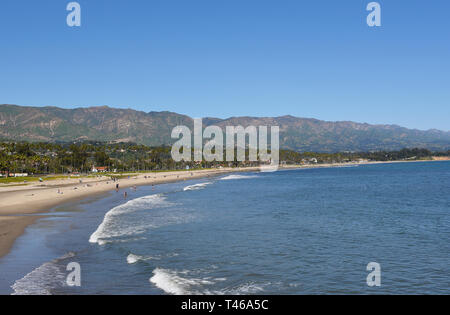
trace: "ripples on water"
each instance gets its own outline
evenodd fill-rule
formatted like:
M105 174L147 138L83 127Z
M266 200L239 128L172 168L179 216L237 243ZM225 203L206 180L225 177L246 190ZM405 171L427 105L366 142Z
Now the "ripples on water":
M71 246L62 241L54 245L61 254L76 250L70 260L80 262L83 269L84 285L76 291L61 284L60 278L54 283L44 283L41 293L95 293L192 294L328 294L413 293L449 293L450 211L450 162L436 163L414 163L362 166L355 168L336 168L283 171L267 174L228 175L221 178L159 186L155 192L149 186L129 194L133 199L126 202L115 195L85 206L86 212L72 217L71 224L80 226L71 230ZM40 267L14 284L14 290L18 293L47 273L60 274L59 259ZM368 262L380 262L382 271L382 287L370 289L366 283ZM62 231L60 237L67 237L67 232Z

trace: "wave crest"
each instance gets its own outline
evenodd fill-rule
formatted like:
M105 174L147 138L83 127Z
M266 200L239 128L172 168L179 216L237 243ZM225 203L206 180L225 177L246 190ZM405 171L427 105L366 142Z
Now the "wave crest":
M179 272L167 269L158 268L153 271L153 276L148 280L166 293L176 295L181 295L202 294L201 287L205 285L212 285L216 283L209 278L187 278L185 275L189 273L189 271L185 271Z
M256 178L259 176L255 175L229 175L220 179L221 180L229 180L246 179Z
M64 268L58 264L62 261L74 257L75 253L69 253L61 257L45 263L40 266L29 273L22 278L16 281L11 287L14 291L11 295L51 295L51 289L66 286L66 275L65 268Z
M170 205L162 194L156 194L138 198L116 207L107 212L102 222L94 233L90 236L89 243L97 243L100 245L105 244L107 239L124 236L140 234L144 232L149 225L140 225L135 222L128 222L125 220L119 220L122 215L131 213L137 211L150 209L156 207L162 207Z
M160 260L161 258L162 257L154 256L142 256L133 254L129 254L127 257L127 263L130 264L134 264L140 261L156 260Z
M205 183L203 183L187 186L182 190L187 191L188 191L204 189L206 186L212 184L209 182Z

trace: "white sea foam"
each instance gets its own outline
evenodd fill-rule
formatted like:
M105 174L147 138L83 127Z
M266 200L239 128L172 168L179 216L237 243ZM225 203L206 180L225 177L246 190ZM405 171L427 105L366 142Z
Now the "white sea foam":
M135 255L133 254L129 254L127 257L127 263L129 264L133 264L138 262L138 261L142 259L142 256Z
M59 258L45 263L15 282L11 287L14 291L11 295L51 295L51 289L64 286L66 285L66 274L64 268L58 265L60 261L76 256L72 253L69 253Z
M204 189L206 186L212 184L209 182L205 183L203 183L187 186L184 188L184 191L188 191L195 190Z
M229 180L246 179L256 178L259 176L255 175L229 175L220 179L221 180Z
M170 205L162 194L155 194L131 200L110 210L105 216L103 221L96 230L90 237L89 242L92 243L97 243L101 245L106 243L107 239L124 236L134 235L142 233L149 227L149 224L136 224L136 222L128 222L125 220L119 220L122 215L131 213L137 211L151 209L155 207L162 207Z
M153 271L153 277L151 277L149 281L165 292L169 294L179 295L194 294L202 294L203 290L202 289L203 286L212 285L216 283L209 278L188 278L187 275L191 272L186 270L179 272L167 269L158 268Z
M131 253L127 256L127 262L128 264L132 264L136 263L140 261L159 260L163 259L164 258L170 258L175 257L179 255L178 253L171 253L163 255L159 255L145 256L138 255Z
M211 289L211 286L220 282L227 281L227 278L199 277L203 273L201 270L193 271L189 270L177 271L166 269L158 268L153 271L153 277L151 277L149 281L168 294L181 295L240 295L257 294L263 292L265 287L270 285L272 283L265 283L247 282L236 286L221 288L223 289ZM190 275L194 275L196 277L190 277Z
M160 260L162 258L159 256L142 256L133 254L129 254L127 257L127 263L130 264L134 264L140 261L156 260Z

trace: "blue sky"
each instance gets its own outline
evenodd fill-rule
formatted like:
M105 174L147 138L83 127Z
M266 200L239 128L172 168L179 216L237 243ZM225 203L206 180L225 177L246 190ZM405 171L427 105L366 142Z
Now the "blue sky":
M412 128L450 130L450 2L446 0L412 1L399 0L379 1L382 7L382 28L369 28L366 23L368 0L276 0L113 0L79 0L82 10L82 27L71 28L66 25L68 0L1 0L0 5L0 103L39 106L51 105L67 108L104 105L150 111L170 110L195 117L266 116L290 115L328 120L348 120L372 123L393 123Z

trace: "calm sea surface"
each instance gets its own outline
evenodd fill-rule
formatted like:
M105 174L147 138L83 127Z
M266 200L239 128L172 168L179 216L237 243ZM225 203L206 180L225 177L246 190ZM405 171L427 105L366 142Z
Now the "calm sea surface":
M422 293L450 294L450 162L404 163L335 168L280 171L275 173L253 173L225 175L220 177L151 187L138 187L137 191L128 189L128 199L114 192L79 203L60 206L29 228L17 242L9 255L0 260L0 293L33 294L314 294L380 294L384 293L413 294ZM78 288L65 286L66 267L71 261L81 265L82 286ZM367 287L366 280L369 273L366 268L371 261L381 264L381 287Z

